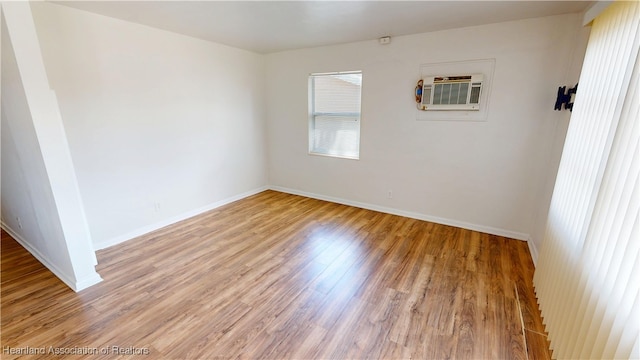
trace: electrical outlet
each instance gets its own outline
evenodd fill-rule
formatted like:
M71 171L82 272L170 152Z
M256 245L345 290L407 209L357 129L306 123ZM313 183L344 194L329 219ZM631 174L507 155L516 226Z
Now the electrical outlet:
M22 224L21 219L20 217L16 217L16 220L18 228L21 229L23 228Z
M391 199L393 198L393 194L392 190L388 190L387 196L390 200Z
M159 202L155 201L157 202L154 202L154 211L156 212L160 212L161 207Z

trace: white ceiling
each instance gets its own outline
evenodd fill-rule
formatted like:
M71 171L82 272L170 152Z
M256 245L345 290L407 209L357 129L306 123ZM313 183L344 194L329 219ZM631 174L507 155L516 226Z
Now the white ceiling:
M53 1L56 3L104 15L171 31L260 53L270 53L286 50L375 39L384 36L396 36L544 16L581 12L591 5L592 1Z

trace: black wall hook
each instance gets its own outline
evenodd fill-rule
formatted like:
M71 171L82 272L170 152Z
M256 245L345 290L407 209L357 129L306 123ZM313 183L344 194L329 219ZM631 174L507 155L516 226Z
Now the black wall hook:
M562 106L564 103L564 109L568 109L568 110L572 111L573 106L573 102L572 95L576 94L578 86L577 84L572 88L570 88L565 94L566 86L560 87L558 89L557 97L554 109L559 111L562 110Z

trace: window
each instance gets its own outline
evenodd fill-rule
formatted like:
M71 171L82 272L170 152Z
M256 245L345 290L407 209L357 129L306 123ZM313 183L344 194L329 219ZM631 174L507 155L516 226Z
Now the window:
M359 159L361 106L361 94L362 72L341 72L339 73L311 74L309 80L309 153L345 158Z

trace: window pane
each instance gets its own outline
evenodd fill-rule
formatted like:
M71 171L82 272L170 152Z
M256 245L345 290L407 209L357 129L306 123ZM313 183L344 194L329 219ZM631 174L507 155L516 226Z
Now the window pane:
M313 147L312 152L329 155L357 158L359 155L359 141L360 125L357 117L337 116L314 116L314 122Z
M347 73L339 74L320 74L311 76L310 103L309 138L310 144L309 149L311 153L350 158L359 158L360 127L361 95L362 73Z
M361 74L336 74L332 75L315 76L314 81L314 113L339 113L343 112L350 113L360 113L361 91Z

